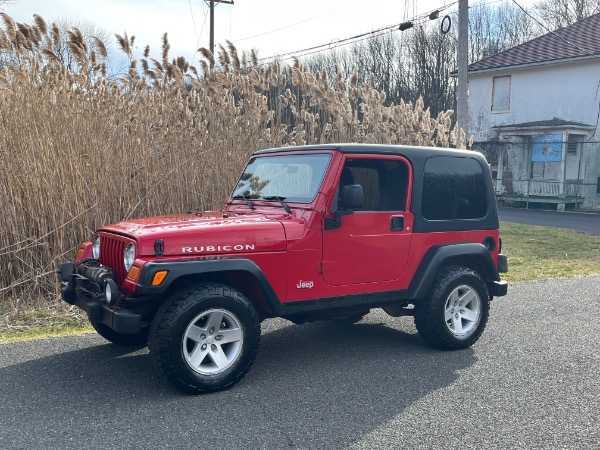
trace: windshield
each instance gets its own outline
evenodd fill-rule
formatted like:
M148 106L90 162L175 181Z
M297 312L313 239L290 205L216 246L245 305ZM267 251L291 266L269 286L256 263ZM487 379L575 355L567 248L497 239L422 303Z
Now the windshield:
M323 179L332 155L328 153L310 154L311 155L260 156L251 158L231 196L234 197L250 199L283 200L289 202L310 203L315 197Z

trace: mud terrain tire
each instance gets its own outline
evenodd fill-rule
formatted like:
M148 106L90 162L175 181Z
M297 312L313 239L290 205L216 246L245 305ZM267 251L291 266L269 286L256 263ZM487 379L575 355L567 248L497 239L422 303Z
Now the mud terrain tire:
M489 315L489 296L485 283L477 273L469 268L458 266L448 266L441 270L431 288L428 297L415 305L415 325L420 336L431 345L439 349L448 350L464 349L474 344L484 331Z
M162 374L178 388L188 393L198 394L224 390L241 380L250 368L257 354L260 338L260 321L255 308L243 294L225 285L214 283L203 283L175 293L158 311L153 321L150 331L149 349L152 358Z

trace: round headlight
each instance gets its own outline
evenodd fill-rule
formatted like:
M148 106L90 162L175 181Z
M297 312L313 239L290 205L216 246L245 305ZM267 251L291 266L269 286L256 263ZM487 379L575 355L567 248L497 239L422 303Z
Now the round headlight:
M135 246L133 243L129 243L126 247L124 253L124 264L127 272L128 271L129 271L132 266L135 259Z
M99 259L100 253L100 236L98 235L97 234L93 240L92 247L93 258L95 259Z

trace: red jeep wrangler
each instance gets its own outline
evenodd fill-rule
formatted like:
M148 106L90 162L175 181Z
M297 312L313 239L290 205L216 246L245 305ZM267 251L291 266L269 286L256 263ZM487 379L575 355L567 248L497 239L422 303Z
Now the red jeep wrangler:
M507 258L500 253L499 225L491 175L485 159L476 152L402 146L342 144L282 148L257 151L251 158L223 210L132 220L99 228L91 241L80 244L75 260L59 267L63 300L86 311L95 330L106 339L117 344L149 344L150 354L166 378L187 392L200 393L225 389L238 382L251 367L258 349L262 319L280 316L295 323L319 320L359 321L372 308L380 307L392 316L414 315L416 327L423 339L437 348L449 350L470 347L481 335L488 319L490 299L507 294L507 283L500 280L499 272L507 272Z

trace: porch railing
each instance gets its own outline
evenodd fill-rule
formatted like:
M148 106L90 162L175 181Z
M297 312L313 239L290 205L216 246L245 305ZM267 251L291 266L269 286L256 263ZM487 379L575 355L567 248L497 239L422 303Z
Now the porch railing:
M595 184L572 180L562 182L560 181L555 181L531 179L495 179L496 194L499 199L530 202L543 202L564 204L568 203L576 205L583 202L585 198L586 192L595 194L596 190L600 188Z
M534 180L527 180L527 191L528 195L551 196L558 196L563 194L564 189L560 189L563 187L563 183L559 182L554 182Z

